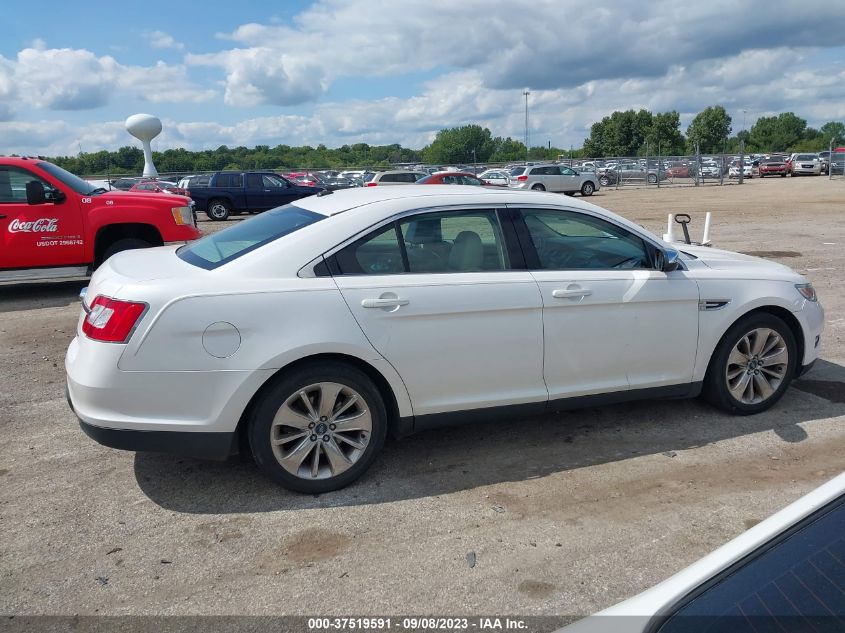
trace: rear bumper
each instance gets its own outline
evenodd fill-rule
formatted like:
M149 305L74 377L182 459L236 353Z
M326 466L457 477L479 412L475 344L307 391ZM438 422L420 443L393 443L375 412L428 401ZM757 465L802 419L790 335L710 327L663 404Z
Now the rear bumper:
M84 421L76 412L68 389L66 389L66 395L69 406L77 417L82 431L92 439L104 446L121 450L165 453L211 460L224 460L237 451L236 432L200 432L150 431L127 429L114 429L97 426Z
M124 430L109 429L88 424L80 419L80 426L85 434L103 446L122 450L165 453L210 460L225 460L236 451L234 445L235 433L222 433L150 431Z

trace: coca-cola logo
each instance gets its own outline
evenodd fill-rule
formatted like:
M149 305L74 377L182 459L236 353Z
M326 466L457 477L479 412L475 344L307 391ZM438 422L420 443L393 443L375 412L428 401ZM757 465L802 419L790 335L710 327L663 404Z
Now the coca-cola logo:
M8 227L8 231L12 233L24 232L41 233L54 233L58 231L57 222L57 218L41 218L37 220L28 222L22 222L16 219L11 222Z

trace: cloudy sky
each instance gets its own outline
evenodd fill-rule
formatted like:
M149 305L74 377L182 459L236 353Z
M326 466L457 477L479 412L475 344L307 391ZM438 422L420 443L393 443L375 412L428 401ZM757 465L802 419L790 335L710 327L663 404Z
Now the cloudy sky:
M148 0L141 5L89 0L85 2L4 0L0 25L0 153L73 154L137 143L122 128L126 116L141 111L161 117L165 128L153 147L215 148L219 145L393 143L422 148L440 128L470 123L488 126L495 134L523 139L525 87L530 89L531 143L580 147L591 123L616 109L679 110L684 130L697 110L721 102L734 117L734 133L760 116L791 109L816 126L828 120L845 120L845 1L818 3L711 0L702 3L655 0L590 2L563 0L460 1L349 0L177 3Z

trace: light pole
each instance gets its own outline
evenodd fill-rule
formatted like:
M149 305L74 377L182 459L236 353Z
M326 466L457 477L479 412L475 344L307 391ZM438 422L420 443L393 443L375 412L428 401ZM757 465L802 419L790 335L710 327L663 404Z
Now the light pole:
M742 131L746 130L745 129L746 123L746 117L747 109L742 109L743 116L743 120Z
M530 96L530 91L526 88L523 93L525 100L525 127L524 138L526 149L526 160L528 159L529 153L529 121L528 98L529 94Z

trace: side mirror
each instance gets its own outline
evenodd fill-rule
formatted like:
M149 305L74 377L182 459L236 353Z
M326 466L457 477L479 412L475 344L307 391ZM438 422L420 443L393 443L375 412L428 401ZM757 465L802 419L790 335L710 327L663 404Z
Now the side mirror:
M667 249L658 254L658 259L663 261L660 269L664 272L668 273L678 269L680 265L679 258L680 252L674 249Z
M26 182L26 193L27 203L30 205L36 205L46 203L46 195L42 182L35 180Z

